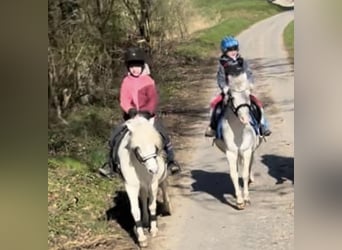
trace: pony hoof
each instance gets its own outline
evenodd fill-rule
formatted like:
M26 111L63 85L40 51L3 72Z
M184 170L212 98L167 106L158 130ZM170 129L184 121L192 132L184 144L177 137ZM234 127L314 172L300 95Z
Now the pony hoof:
M171 202L165 202L164 208L165 214L169 215L170 217L172 214L172 209L173 211L172 207Z
M150 232L152 237L156 237L158 233L158 229L154 229L156 230L151 230Z
M243 210L245 207L245 203L244 202L242 203L237 203L237 207L239 210Z
M149 245L148 244L147 240L143 240L145 241L139 241L139 246L143 248L145 248Z

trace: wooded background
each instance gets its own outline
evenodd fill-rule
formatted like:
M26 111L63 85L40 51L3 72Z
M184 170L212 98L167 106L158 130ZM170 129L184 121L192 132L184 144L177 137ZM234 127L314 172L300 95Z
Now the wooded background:
M53 124L58 123L69 124L64 114L77 111L76 106L94 104L110 107L117 96L119 85L125 69L122 62L122 56L125 49L131 46L141 46L149 56L149 62L154 73L158 74L159 69L167 64L167 57L173 41L184 37L186 33L186 18L190 14L185 12L190 10L184 6L188 3L183 0L174 0L170 1L164 0L48 0L48 87L49 127Z

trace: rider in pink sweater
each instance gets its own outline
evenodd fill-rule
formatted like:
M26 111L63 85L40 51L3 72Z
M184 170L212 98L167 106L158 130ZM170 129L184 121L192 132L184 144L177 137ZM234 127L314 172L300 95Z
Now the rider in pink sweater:
M148 119L155 117L154 125L161 135L164 143L164 148L167 154L168 168L172 175L181 172L179 164L175 160L172 144L167 132L160 119L156 115L156 110L158 103L158 95L154 80L150 77L148 65L146 64L144 52L138 48L129 48L125 54L125 63L128 71L122 82L120 92L120 106L123 111L123 115L124 121L134 117L138 114L142 115ZM118 159L116 159L116 151L126 128L125 124L121 124L113 130L110 142L110 148L114 151L109 153L113 156L113 160L109 160L109 164L111 168L101 168L99 172L111 178L113 171L118 173Z
M158 96L154 80L148 75L142 75L138 77L128 74L123 80L121 87L120 94L120 105L123 111L128 114L131 109L135 109L138 112L148 112L151 116L155 116L156 109L158 102ZM134 69L135 67L131 68Z

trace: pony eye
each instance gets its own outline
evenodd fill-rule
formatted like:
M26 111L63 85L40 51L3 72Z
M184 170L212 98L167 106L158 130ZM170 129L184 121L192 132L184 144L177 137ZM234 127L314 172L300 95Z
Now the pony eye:
M134 153L138 160L141 161L142 161L142 158L140 154L140 149L141 148L138 147L134 148Z

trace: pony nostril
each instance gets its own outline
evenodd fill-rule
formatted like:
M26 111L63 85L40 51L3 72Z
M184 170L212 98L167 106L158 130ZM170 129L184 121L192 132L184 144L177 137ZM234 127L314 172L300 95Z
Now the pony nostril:
M158 167L156 166L151 166L147 168L148 172L151 174L156 174L158 171Z
M148 169L148 172L153 175L157 172L152 170L153 169Z

